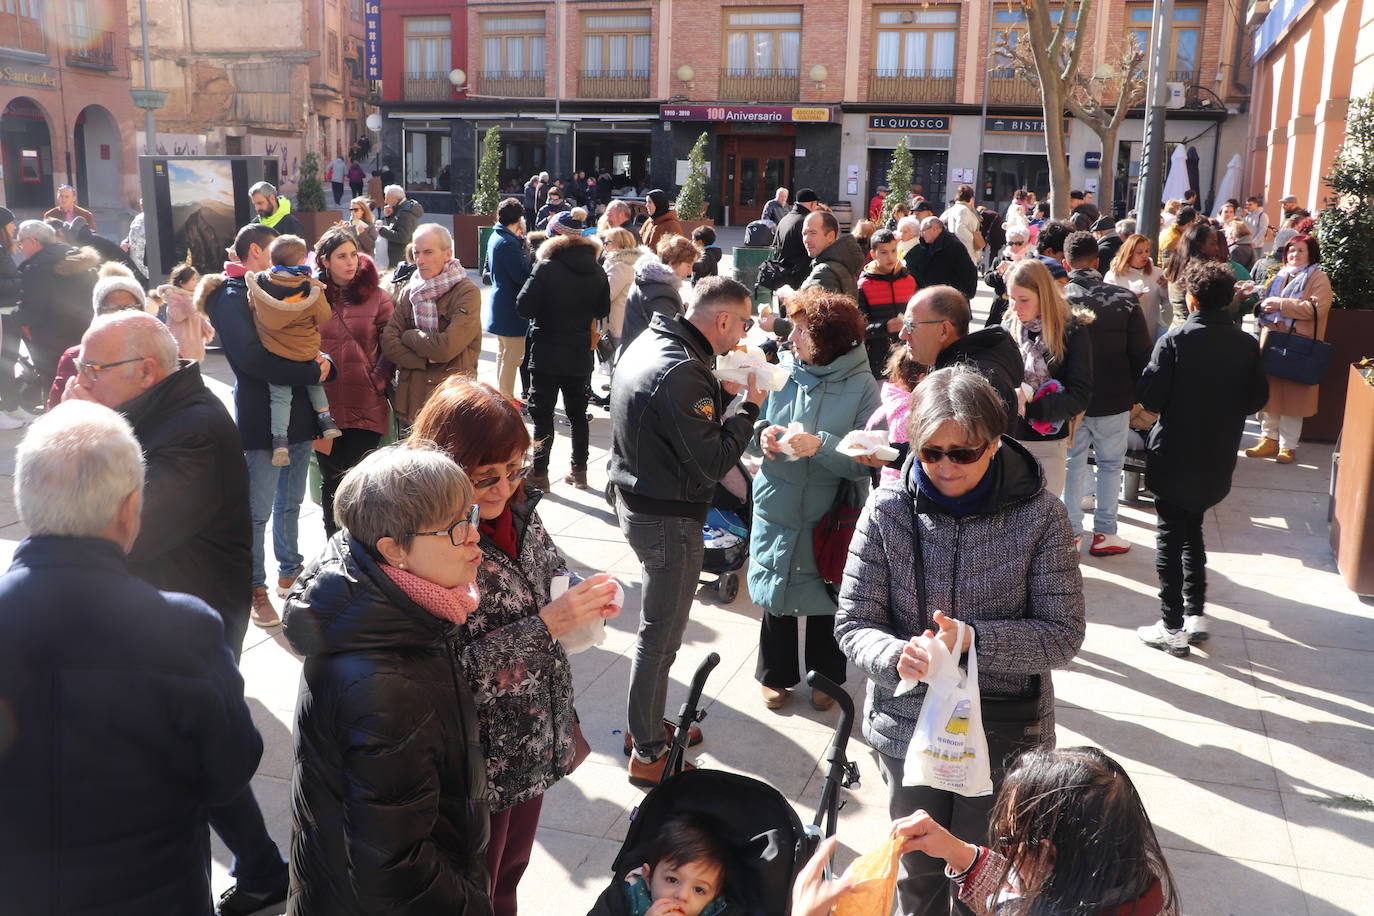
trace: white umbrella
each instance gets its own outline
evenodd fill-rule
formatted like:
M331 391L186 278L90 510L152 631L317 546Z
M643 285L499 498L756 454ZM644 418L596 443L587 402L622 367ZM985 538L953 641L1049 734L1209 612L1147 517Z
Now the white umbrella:
M1161 204L1171 199L1182 199L1189 186L1186 158L1188 149L1182 144L1177 144L1174 149L1171 159L1169 171L1162 191Z
M1223 206L1228 199L1236 197L1239 191L1242 162L1241 156L1237 153L1233 155L1227 166L1226 171L1216 193L1214 204L1214 216L1219 216Z

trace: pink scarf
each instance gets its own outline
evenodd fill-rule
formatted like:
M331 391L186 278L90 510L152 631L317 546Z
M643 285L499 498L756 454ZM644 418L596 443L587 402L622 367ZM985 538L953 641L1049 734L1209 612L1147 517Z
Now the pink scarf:
M479 592L475 582L449 589L417 576L405 570L381 563L381 568L403 592L417 604L432 615L459 625L465 622L469 614L477 608L479 601Z
M466 277L466 271L457 259L450 259L437 275L427 280L422 279L417 269L407 288L417 328L422 331L433 332L438 330L437 300L461 280Z

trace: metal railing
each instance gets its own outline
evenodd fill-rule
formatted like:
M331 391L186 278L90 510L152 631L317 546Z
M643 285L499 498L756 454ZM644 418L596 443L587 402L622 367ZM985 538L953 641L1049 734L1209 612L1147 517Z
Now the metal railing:
M746 70L725 70L721 75L720 98L732 100L764 100L797 101L800 94L800 71L785 70L750 71Z
M545 96L545 75L543 71L484 71L477 75L477 91L479 95L530 98L537 98Z
M102 69L115 69L114 32L81 26L65 26L67 43L66 60L69 64Z
M403 100L427 102L434 101L449 101L452 97L452 86L447 73L435 73L417 72L415 73L405 73L403 79Z
M996 69L988 72L988 100L990 104L1013 105L1040 105L1042 101L1038 83L1022 76L1013 69Z
M650 85L650 75L648 71L612 70L584 70L579 72L578 97L593 99L643 99L649 97Z
M891 69L870 71L868 93L869 101L928 103L951 103L955 101L955 86L956 72L952 70L910 70Z
M46 54L47 48L46 41L39 20L31 18L7 16L0 20L0 46Z
M1178 69L1169 71L1168 70L1167 81L1180 82L1187 84L1192 84L1196 81L1198 74L1197 69Z

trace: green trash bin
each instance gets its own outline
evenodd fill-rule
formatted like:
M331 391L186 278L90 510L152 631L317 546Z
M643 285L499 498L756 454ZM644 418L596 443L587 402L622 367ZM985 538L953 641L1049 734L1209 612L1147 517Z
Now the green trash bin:
M757 285L761 265L771 257L773 249L760 247L735 247L731 250L734 265L733 278L752 291L753 303L756 308L766 303L771 303L773 298L772 291Z
M495 226L481 226L479 232L478 269L480 273L485 273L487 260L489 239L491 235L495 230Z

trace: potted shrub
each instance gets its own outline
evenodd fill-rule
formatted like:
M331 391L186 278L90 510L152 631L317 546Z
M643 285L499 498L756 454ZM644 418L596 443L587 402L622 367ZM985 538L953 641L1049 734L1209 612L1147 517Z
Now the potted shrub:
M478 169L476 190L473 198L472 213L458 213L453 216L455 256L467 266L485 267L486 240L494 228L495 217L501 198L499 176L501 161L501 144L499 130L493 126L484 134L482 154ZM527 222L533 222L533 214L527 214Z
M1317 217L1316 234L1321 250L1321 267L1331 280L1333 303L1324 338L1336 348L1329 370L1320 388L1318 413L1304 423L1303 439L1333 442L1341 431L1351 364L1374 354L1374 94L1357 99L1351 101L1347 118L1347 135L1334 160L1331 173L1326 179L1336 197Z
M293 211L305 229L307 245L313 246L328 228L338 222L341 217L339 213L328 209L324 189L320 179L320 159L318 153L310 152L305 157L302 164Z
M695 142L689 154L689 164L687 178L678 195L675 205L685 235L689 237L694 229L703 225L714 225L714 221L706 218L707 208L706 181L706 147L708 136L704 131Z

